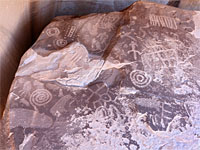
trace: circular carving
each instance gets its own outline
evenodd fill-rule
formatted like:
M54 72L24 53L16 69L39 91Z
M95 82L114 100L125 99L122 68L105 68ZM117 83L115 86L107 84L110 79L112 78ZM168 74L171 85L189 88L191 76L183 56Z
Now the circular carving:
M57 28L50 28L46 30L46 33L49 37L59 35L60 33L59 29Z
M31 95L30 98L30 102L35 105L40 106L44 105L50 102L52 98L52 94L47 90L45 89L39 89L35 90Z
M148 86L152 79L151 80L151 76L150 76L145 72L141 70L135 70L130 73L130 78L133 84L138 87L141 88Z
M105 94L101 96L102 100L105 101L111 101L112 100L110 96L107 94Z
M64 47L68 44L66 40L62 39L59 39L55 41L56 46L60 47Z

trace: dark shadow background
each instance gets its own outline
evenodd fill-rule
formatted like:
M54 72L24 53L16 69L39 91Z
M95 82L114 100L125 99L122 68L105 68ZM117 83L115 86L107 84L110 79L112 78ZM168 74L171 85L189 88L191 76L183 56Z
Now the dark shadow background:
M32 45L39 35L41 31L50 21L55 15L55 2L51 1L52 2L46 1L36 1L32 0L26 1L14 1L2 0L0 3L0 43L0 119L6 104L6 102L10 87L14 78L14 76L20 61L20 59L26 50Z

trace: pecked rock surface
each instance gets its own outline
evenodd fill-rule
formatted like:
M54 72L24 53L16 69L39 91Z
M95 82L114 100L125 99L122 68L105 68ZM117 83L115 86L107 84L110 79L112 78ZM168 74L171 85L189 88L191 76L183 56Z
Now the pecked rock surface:
M5 140L3 149L30 150L162 150L198 150L200 146L200 55L200 12L187 11L159 4L144 2L136 2L124 11L104 14L93 14L77 18L70 16L57 17L45 28L36 42L23 56L11 88L4 117L1 137Z

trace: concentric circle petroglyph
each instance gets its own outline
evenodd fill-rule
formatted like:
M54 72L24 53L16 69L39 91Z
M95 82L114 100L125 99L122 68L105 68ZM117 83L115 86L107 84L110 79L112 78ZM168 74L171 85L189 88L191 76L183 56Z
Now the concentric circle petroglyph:
M133 70L130 74L130 78L133 84L138 87L141 88L148 86L152 79L150 75L149 75L145 72L141 70Z
M46 33L49 37L59 35L60 33L59 29L55 27L54 28L50 28L46 30Z
M56 46L61 47L63 47L67 45L68 43L66 40L62 39L57 39L59 40L55 40L55 42Z
M39 89L35 90L31 95L30 98L30 102L33 104L37 106L41 106L46 104L50 102L52 99L52 95L48 90L44 89Z

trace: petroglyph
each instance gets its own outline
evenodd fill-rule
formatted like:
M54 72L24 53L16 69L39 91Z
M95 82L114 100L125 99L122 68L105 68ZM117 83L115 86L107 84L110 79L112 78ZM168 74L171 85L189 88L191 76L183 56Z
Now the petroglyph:
M71 26L70 31L69 29L68 37L73 37L74 34L76 30L76 26Z
M61 39L56 39L54 42L55 45L61 48L65 47L68 43L67 40Z
M141 70L133 70L130 74L130 78L134 86L135 85L136 87L143 88L149 85L152 79L150 75L149 75L145 72Z
M60 34L60 30L58 28L54 27L55 28L49 28L46 30L46 34L50 37L52 36L56 36Z
M136 42L132 42L130 43L131 47L131 50L130 50L126 53L131 54L132 54L134 59L134 60L138 60L138 56L141 56L142 54L142 52L136 50Z
M164 16L160 16L152 14L150 14L149 17L150 25L155 26L161 27L165 27L176 30L177 28L177 24L175 19L170 17Z
M179 62L178 54L177 50L178 46L177 47L175 46L179 44L174 41L170 41L170 39L166 45L160 44L163 42L159 41L151 40L146 40L148 41L144 42L144 47L143 52L144 52L141 57L143 64L148 67L144 67L146 68L149 70L160 70L163 68L168 68L177 66ZM149 69L147 68L151 68Z
M42 106L47 104L48 103L52 100L52 95L48 90L44 89L38 89L36 90L31 94L30 99L31 104L38 106Z

